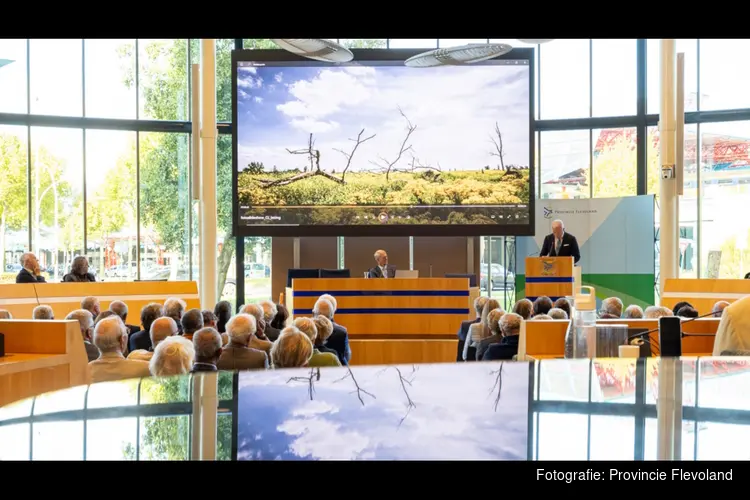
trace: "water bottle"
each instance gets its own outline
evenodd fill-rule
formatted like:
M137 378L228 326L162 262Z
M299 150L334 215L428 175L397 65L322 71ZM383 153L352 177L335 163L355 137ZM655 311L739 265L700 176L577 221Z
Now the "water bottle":
M565 339L565 358L588 358L588 343L590 339L594 339L596 334L596 306L595 289L592 287L580 287L577 291L573 304L571 304L571 323ZM589 291L587 294L580 293L585 290Z

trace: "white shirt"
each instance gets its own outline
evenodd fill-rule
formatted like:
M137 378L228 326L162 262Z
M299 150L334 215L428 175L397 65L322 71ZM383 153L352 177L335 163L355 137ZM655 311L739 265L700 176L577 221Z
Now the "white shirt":
M380 266L381 271L384 278L387 278L386 266Z

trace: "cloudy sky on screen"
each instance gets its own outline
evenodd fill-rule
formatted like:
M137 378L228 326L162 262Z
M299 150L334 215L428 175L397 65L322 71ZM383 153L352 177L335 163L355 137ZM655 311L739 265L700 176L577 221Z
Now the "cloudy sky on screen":
M410 139L414 154L423 165L439 165L444 169L478 169L486 165L498 165L497 158L490 155L493 148L490 138L497 120L503 135L506 164L529 165L529 115L528 66L484 65L480 66L417 69L400 66L360 67L242 67L238 69L238 92L239 168L243 170L250 161L262 162L268 170L275 166L280 170L304 166L305 156L291 155L285 149L305 148L310 133L315 134L316 146L321 152L321 167L327 170L344 168L346 159L334 149L350 150L359 131L365 129L364 136L377 135L358 149L352 170L371 170L380 155L390 161L396 157L406 133L407 122L398 112L399 107L417 128ZM404 166L412 159L407 153L399 165Z

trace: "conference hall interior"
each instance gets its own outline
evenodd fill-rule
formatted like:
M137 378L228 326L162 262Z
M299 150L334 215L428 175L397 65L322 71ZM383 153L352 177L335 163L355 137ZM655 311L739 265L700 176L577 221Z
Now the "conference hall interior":
M750 70L733 59L750 45L745 39L0 39L0 460L516 460L749 460L750 436L750 220L744 216L750 199L750 95L744 87Z

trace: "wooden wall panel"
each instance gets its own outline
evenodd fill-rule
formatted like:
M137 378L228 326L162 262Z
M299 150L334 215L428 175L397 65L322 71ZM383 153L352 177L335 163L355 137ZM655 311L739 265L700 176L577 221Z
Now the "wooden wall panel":
M394 265L399 269L408 270L410 262L409 249L409 237L351 237L344 240L344 253L345 267L351 270L352 277L363 277L364 272L375 266L374 256L374 252L379 249L383 249L388 253L389 263Z
M467 237L414 237L414 269L419 271L419 277L442 277L447 273L467 273ZM432 273L430 276L430 266L432 266Z

